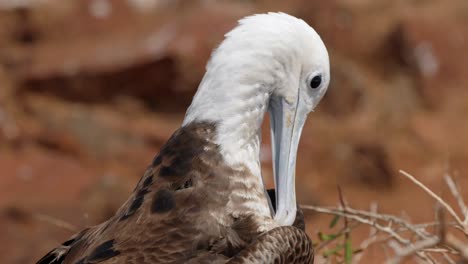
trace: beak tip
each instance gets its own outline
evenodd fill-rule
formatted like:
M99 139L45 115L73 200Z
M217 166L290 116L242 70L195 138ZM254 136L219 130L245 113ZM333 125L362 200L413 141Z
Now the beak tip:
M280 212L283 212L275 215L274 220L281 226L292 226L295 220L296 216L297 209L295 206L294 208L290 208L286 210Z

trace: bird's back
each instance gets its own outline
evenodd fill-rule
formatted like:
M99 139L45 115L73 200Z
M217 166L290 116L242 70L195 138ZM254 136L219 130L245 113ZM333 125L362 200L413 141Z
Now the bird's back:
M226 259L236 254L260 233L258 223L265 219L257 220L254 212L248 211L239 215L234 215L229 211L230 195L237 190L230 179L244 173L243 177L249 173L241 170L234 170L223 163L217 145L213 143L215 126L207 123L199 123L186 126L178 130L166 143L148 168L130 197L111 219L101 224L85 230L44 257L38 264L53 263L76 264L97 263L181 263L198 260L202 263L204 258L215 259ZM242 202L238 203L236 210L242 211ZM246 186L236 186L242 189Z

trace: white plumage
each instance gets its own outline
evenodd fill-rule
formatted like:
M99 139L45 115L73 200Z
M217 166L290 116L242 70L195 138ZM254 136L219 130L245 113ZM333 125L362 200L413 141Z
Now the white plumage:
M306 23L302 20L283 13L269 13L247 17L239 21L239 26L226 34L226 38L213 54L206 68L206 73L188 110L183 125L196 121L208 121L217 123L218 127L217 142L221 148L222 154L229 165L234 166L239 164L246 165L254 175L261 178L259 155L260 155L261 132L260 128L265 114L270 106L272 96L283 98L290 103L290 107L302 112L303 120L297 120L303 122L306 116L318 103L325 92L330 79L328 54L326 48L318 34ZM319 74L322 78L321 89L311 89L309 83L311 78ZM289 125L293 125L295 111L288 113ZM297 129L302 129L302 124Z

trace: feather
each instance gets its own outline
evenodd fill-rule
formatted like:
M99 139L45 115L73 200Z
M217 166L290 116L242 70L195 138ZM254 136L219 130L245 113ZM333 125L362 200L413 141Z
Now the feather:
M294 174L297 145L306 116L318 103L325 92L329 81L329 64L327 51L319 36L304 21L282 13L270 13L241 19L239 26L227 34L226 38L213 55L207 67L207 72L186 114L182 127L173 134L154 158L128 199L110 220L84 230L50 252L36 263L41 264L104 264L245 263L290 263L305 264L312 263L314 255L311 241L305 232L304 217L299 207L295 208ZM279 174L275 168L275 177L284 180L281 189L265 192L260 167L261 126L265 112L276 113L278 134L275 142L285 143L281 156L275 156L279 168L288 168ZM311 75L319 75L324 84L316 84L313 91L306 86ZM269 108L273 96L280 107ZM284 136L282 131L292 136Z

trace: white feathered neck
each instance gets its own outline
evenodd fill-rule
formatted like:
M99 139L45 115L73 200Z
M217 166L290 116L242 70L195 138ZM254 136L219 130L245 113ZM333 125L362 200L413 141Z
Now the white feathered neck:
M301 68L300 57L304 37L309 35L303 33L312 29L303 21L283 13L270 13L251 16L240 20L237 27L225 35L225 39L213 54L207 66L205 75L186 114L183 125L196 121L207 121L214 122L217 127L217 140L224 158L227 163L233 166L239 164L246 165L253 174L260 176L260 163L259 159L261 138L261 125L268 106L269 98L274 90L293 85L297 85Z

